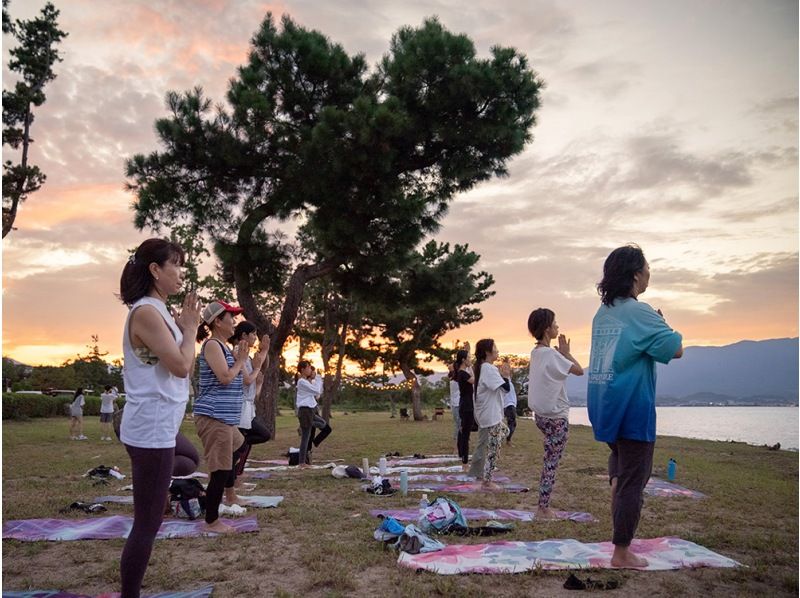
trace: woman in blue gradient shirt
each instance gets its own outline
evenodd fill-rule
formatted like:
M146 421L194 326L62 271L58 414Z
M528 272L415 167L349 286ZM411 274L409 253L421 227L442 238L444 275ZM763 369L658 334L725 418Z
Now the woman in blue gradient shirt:
M614 250L605 261L602 280L597 287L603 301L593 320L588 387L588 411L596 441L606 442L611 450L608 468L612 494L613 540L615 547L611 563L614 567L633 568L647 567L647 560L633 553L630 546L640 518L643 491L651 472L656 433L656 411L655 406L656 362L666 363L682 356L682 336L667 325L660 311L637 299L648 287L650 276L649 266L639 246L629 245Z

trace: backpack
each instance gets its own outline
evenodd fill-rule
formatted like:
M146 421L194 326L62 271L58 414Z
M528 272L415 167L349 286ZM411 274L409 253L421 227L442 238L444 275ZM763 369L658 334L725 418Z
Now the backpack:
M419 528L424 532L442 534L455 533L464 534L468 529L468 525L459 505L450 499L445 497L438 497L424 509L424 513L420 518L418 524Z
M173 514L177 517L183 517L193 520L205 513L205 490L202 485L197 479L191 478L187 479L174 479L171 484L169 489L170 493L170 504Z

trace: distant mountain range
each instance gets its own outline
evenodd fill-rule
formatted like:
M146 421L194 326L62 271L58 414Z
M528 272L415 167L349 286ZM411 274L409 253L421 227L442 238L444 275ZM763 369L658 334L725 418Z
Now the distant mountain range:
M758 341L743 341L720 347L687 347L682 358L673 361L666 365L657 364L657 404L662 405L777 405L798 404L798 337ZM586 377L569 376L567 387L571 402L579 406L586 399Z

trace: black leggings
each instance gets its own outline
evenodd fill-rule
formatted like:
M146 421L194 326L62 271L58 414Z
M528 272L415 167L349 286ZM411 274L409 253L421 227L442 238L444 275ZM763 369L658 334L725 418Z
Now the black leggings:
M309 407L300 407L298 410L298 415L301 431L301 438L298 458L299 458L298 464L303 464L308 462L308 452L312 450L312 447L317 447L325 440L332 430L328 422L318 415ZM319 433L315 432L320 429Z
M235 461L234 470L236 476L240 476L243 472L247 460L253 445L264 443L270 440L271 436L268 430L260 420L253 418L250 429L238 428L245 438L245 442L240 451L234 454ZM235 462L238 458L238 463Z
M210 473L209 480L206 490L206 509L205 520L207 524L211 524L219 518L219 508L227 481L232 474L232 470L218 470Z
M460 412L461 422L461 432L459 436L459 452L463 464L467 464L469 461L469 438L475 422L474 415L474 411L465 411Z
M516 407L511 405L504 407L504 414L506 419L509 430L507 437L507 441L510 442L516 428Z
M121 594L123 598L139 598L141 585L148 564L155 538L163 519L167 494L171 480L175 450L171 448L159 449L148 449L124 445L131 459L132 475L133 480L134 516L133 526L124 546L120 561L120 570L122 586Z

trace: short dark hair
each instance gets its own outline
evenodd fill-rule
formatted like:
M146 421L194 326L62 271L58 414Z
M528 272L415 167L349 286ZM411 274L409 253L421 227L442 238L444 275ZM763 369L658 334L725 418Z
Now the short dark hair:
M154 283L149 267L152 262L162 266L168 261L173 260L182 266L185 262L185 256L183 248L178 244L168 240L157 238L152 238L142 242L125 265L120 280L120 298L126 305L130 306L149 293Z
M598 292L601 296L601 300L604 305L611 306L616 298L622 297L626 298L632 296L635 275L645 267L646 259L640 247L634 244L630 244L616 249L606 258L603 269L603 278L597 285Z
M547 308L538 308L530 313L528 320L528 329L532 336L537 340L541 340L546 330L551 327L555 319L555 315L553 311Z
M257 327L249 321L241 321L236 325L234 329L233 334L228 340L229 343L236 343L240 341L244 335L249 334L256 331Z

